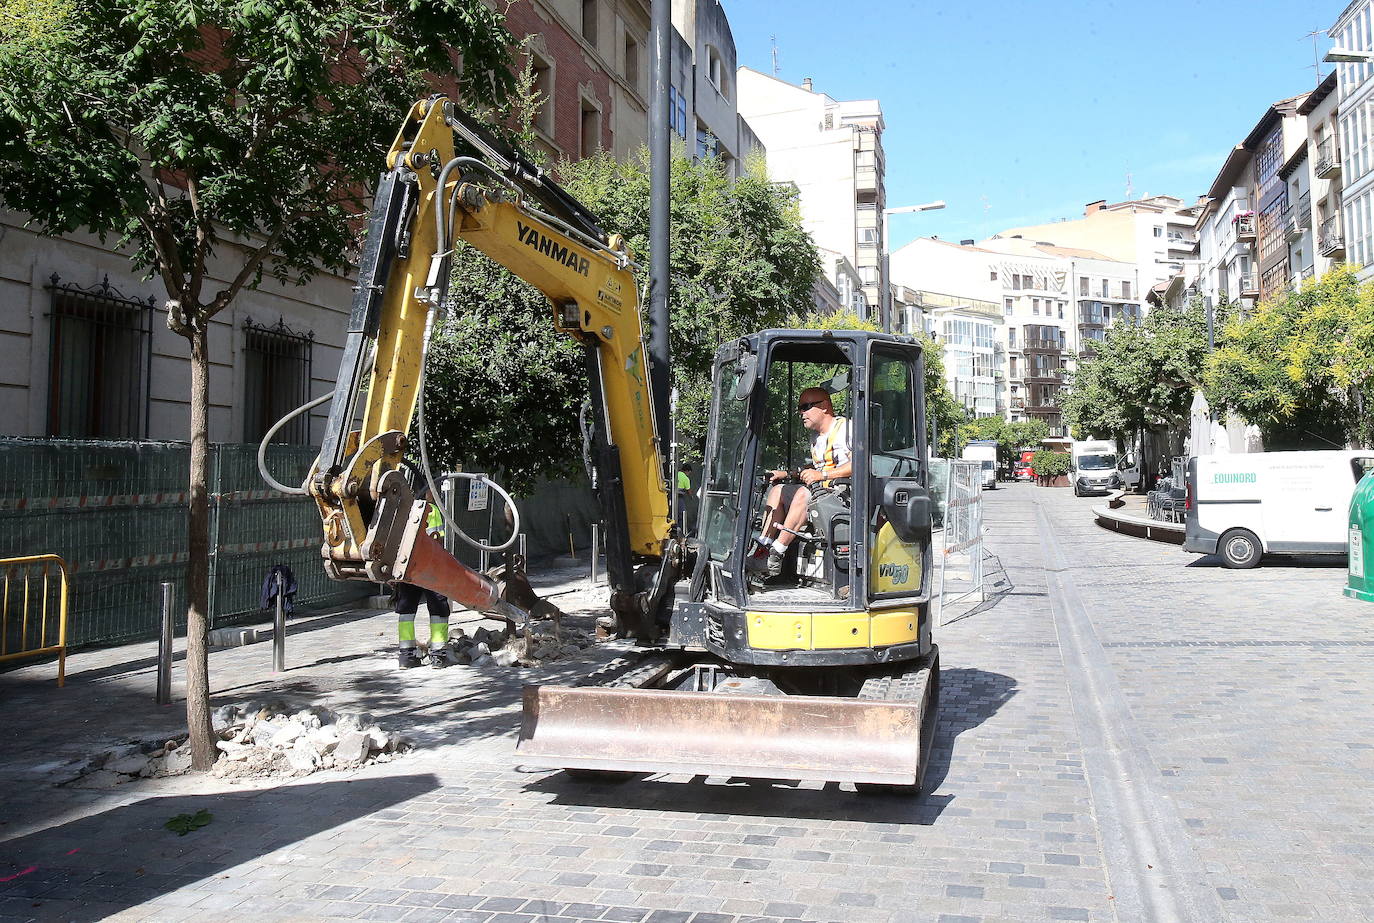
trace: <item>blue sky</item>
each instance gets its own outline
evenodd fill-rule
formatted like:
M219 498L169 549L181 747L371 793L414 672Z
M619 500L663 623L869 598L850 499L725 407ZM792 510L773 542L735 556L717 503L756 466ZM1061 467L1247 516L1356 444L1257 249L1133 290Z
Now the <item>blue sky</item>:
M847 4L826 0L724 0L741 65L772 73L772 37L776 37L780 78L795 84L810 76L817 90L838 99L879 98L885 115L888 205L897 206L945 199L947 209L891 218L892 247L932 233L944 239L983 238L1005 228L1080 216L1087 201L1125 199L1128 172L1134 196L1172 194L1190 201L1207 190L1229 149L1248 133L1270 103L1315 87L1312 31L1330 28L1347 1L1273 0L1103 0L931 3L884 0ZM1324 35L1317 37L1322 53L1330 44Z

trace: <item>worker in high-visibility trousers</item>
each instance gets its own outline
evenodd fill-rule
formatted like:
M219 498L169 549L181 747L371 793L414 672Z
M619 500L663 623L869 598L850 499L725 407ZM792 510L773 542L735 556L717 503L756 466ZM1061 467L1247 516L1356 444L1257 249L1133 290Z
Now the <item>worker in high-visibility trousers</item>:
M435 670L458 664L457 654L449 642L450 607L447 598L437 592L397 581L394 585L394 608L397 616L399 646L398 663L401 670L421 666L423 661L418 652L415 630L415 618L420 602L424 600L429 620L429 663ZM442 541L444 537L444 525L441 512L431 500L428 505L426 529L431 536ZM420 499L428 499L428 489L423 485L416 495Z

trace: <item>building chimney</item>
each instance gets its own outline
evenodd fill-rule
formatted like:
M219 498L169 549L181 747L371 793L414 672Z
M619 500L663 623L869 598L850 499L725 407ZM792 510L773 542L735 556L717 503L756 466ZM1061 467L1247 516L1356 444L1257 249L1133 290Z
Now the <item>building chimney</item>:
M1101 210L1105 205L1105 200L1097 200L1086 205L1084 211L1085 217L1093 214Z
M803 79L802 86L803 89L809 92L813 92L813 82L811 77L807 77Z

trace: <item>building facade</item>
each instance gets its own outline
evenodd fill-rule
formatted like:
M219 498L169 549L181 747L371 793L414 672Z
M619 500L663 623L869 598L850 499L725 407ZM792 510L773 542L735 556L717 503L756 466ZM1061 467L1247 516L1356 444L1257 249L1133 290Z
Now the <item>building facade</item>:
M883 116L878 100L838 101L815 90L809 78L799 87L747 67L737 69L739 111L767 150L770 177L796 184L804 226L820 247L845 255L860 274L867 304L881 307L880 295L886 283L883 270L882 211L885 206L884 185L885 161L882 144Z
M1371 149L1371 134L1374 130L1374 59L1361 62L1336 64L1337 88L1335 140L1341 163L1342 200L1341 217L1341 241L1347 260L1362 266L1359 276L1363 281L1374 276L1374 153ZM1353 0L1327 31L1336 48L1374 56L1374 10L1370 0ZM1335 228L1328 226L1327 244L1335 243Z

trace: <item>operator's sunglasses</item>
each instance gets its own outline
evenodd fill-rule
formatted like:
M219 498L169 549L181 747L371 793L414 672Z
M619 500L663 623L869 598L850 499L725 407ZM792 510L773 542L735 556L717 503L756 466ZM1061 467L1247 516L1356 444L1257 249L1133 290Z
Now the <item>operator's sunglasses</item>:
M821 406L826 402L819 400L818 401L804 402L800 402L797 408L799 412L803 413L817 406Z

